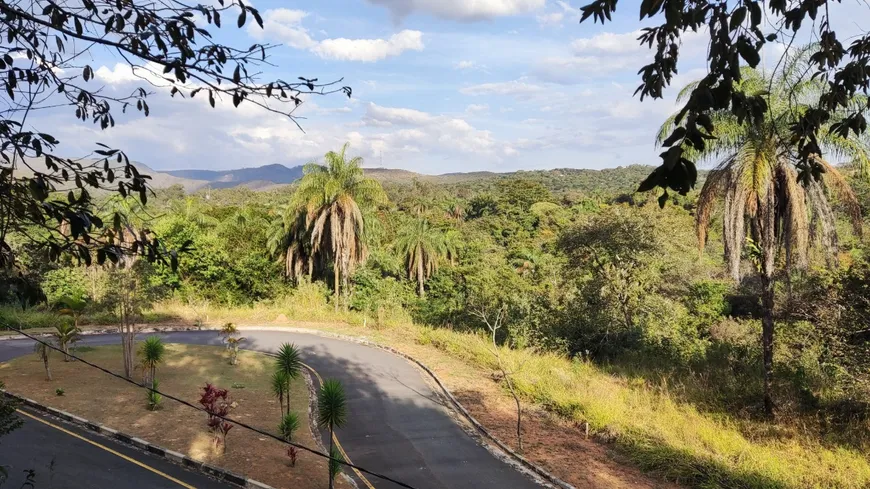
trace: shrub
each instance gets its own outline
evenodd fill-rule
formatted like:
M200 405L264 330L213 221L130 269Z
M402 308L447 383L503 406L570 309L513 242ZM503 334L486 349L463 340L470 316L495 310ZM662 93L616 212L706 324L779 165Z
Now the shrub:
M215 447L221 446L223 452L226 453L226 437L233 425L222 418L227 416L232 406L229 400L229 394L228 390L219 388L210 383L206 383L204 387L199 402L204 408L208 414L208 418L207 425L213 436Z
M62 388L56 388L55 392L56 394L56 396L62 396L65 394L65 390Z
M147 391L147 396L148 409L154 411L159 409L162 401L162 395L157 392L159 381L155 378L152 383L152 390Z
M284 415L279 425L279 434L286 440L291 442L293 434L299 428L300 424L298 416L296 413L290 412Z

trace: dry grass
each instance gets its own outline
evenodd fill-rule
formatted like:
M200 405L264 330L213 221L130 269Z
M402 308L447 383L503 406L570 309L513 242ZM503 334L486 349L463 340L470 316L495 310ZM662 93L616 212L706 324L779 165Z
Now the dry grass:
M251 477L278 488L321 488L327 484L327 467L322 459L300 451L296 467L290 467L285 447L276 441L238 427L232 428L227 437L227 450L224 455L214 448L204 414L165 398L159 411L146 409L146 396L143 390L77 362L63 362L61 355L53 355L51 365L54 381L46 381L41 362L32 354L0 365L0 375L10 391L106 425L198 459ZM238 365L230 366L224 348L167 344L166 361L158 370L161 391L196 404L205 381L230 390L230 399L237 403L230 416L253 426L275 433L280 417L280 407L268 389L273 360L267 356L251 352L240 351ZM308 423L308 389L301 377L293 382L291 403L293 411L299 415L301 427L295 436L295 441L316 448ZM120 345L85 349L80 355L87 360L115 371L122 371ZM64 396L55 395L56 388L64 388Z

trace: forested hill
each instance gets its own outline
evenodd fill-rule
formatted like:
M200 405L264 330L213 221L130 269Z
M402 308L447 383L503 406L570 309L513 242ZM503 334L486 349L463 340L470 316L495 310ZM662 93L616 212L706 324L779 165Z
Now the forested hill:
M378 168L368 168L364 170L366 174L386 184L410 184L415 181L437 185L452 185L457 184L477 190L483 190L501 179L520 178L541 183L553 193L579 192L585 194L613 194L633 192L637 186L651 171L652 167L641 165L600 170L580 169L563 169L520 171L507 173L485 172L451 173L436 175L428 175L400 169ZM262 167L220 171L198 170L177 170L166 172L159 172L152 170L156 188L165 188L177 183L179 178L194 181L197 185L184 185L188 191L200 189L204 187L217 188L247 187L256 190L271 190L290 183L302 176L302 167L288 167L281 165L268 165ZM163 174L171 178L160 178Z

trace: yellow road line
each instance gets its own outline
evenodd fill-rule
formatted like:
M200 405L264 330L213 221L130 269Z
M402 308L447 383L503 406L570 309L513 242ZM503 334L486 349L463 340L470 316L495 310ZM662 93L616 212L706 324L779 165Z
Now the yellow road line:
M21 410L15 410L19 413L58 430L97 447L102 449L123 459L150 471L167 479L187 489L196 489L195 487L185 483L171 476L145 464L116 451L110 448L86 438L64 428L51 423Z
M333 432L333 442L338 449L345 461L352 464L353 463L344 450L336 435ZM352 469L357 476L364 484L369 489L375 489L371 482L356 468L352 466ZM321 385L323 384L323 380L319 373L309 365L302 363L302 365L314 374Z

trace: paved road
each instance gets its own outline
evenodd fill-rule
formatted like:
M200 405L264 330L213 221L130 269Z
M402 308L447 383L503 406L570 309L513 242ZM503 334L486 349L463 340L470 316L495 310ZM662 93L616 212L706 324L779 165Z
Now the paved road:
M62 422L49 416L24 410L38 419L19 414L24 423L21 428L4 437L0 446L0 464L5 465L10 475L3 487L20 488L25 480L25 469L35 470L35 488L70 489L116 489L120 488L137 489L178 489L186 486L201 489L231 488L235 486L219 482L200 473L191 471L169 461ZM100 445L100 447L38 421L43 420ZM149 470L123 457L141 462L154 470Z
M539 485L495 457L471 438L451 419L448 408L440 404L439 399L415 368L405 360L386 351L349 342L306 334L272 331L246 331L244 348L274 353L283 342L292 342L300 347L304 361L326 378L336 378L344 384L348 399L349 421L347 426L337 431L340 441L354 463L404 482L420 489L538 489ZM160 333L166 342L212 345L221 345L216 331ZM32 352L31 342L23 340L0 341L0 362ZM82 345L120 344L118 335L83 336ZM394 484L368 477L378 489L388 489L398 487ZM257 474L247 474L255 479Z

